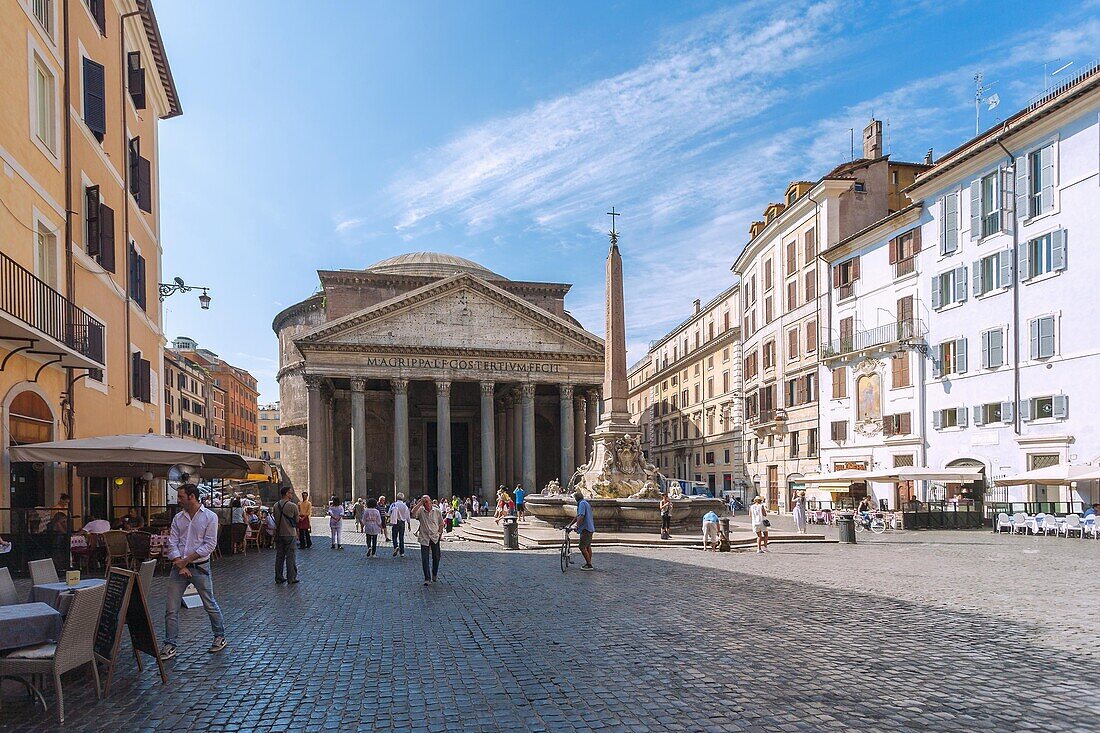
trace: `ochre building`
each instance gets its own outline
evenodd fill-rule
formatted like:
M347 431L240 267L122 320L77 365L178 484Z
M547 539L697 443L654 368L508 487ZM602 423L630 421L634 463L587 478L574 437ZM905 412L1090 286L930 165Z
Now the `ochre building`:
M602 340L582 328L564 307L569 284L514 281L463 258L435 253L412 253L387 259L363 270L320 271L321 292L277 314L272 326L279 338L282 462L287 481L317 498L426 493L435 496L479 494L490 497L499 483L539 490L553 478L566 482L591 449L588 438L597 421L604 348Z

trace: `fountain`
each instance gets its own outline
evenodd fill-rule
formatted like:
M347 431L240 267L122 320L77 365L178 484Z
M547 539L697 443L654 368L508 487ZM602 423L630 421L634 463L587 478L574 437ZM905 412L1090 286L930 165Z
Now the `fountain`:
M541 494L527 497L527 512L535 518L557 526L565 524L575 516L576 504L571 495L579 490L592 504L598 531L642 529L659 530L661 523L659 505L665 480L653 465L647 462L641 446L640 431L631 421L628 406L628 398L622 263L615 223L616 211L611 210L612 224L606 267L606 305L605 366L602 419L592 434L592 451L589 461L574 472L567 488L563 489L557 481L550 482ZM703 516L707 511L724 512L724 503L720 499L684 497L674 481L669 495L674 499L671 525L675 528L699 528Z

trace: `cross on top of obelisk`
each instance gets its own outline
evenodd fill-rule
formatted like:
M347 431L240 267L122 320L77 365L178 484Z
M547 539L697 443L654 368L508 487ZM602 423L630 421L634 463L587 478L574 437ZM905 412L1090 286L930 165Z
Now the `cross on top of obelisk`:
M616 226L616 218L622 214L615 211L615 207L613 206L611 211L606 213L612 218L612 225L609 234L612 246L617 246L617 238L618 236Z

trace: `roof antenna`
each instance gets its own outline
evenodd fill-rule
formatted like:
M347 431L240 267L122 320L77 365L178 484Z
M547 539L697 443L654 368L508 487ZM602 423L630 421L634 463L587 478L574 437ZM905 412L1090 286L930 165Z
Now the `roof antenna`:
M854 160L854 128L850 128L850 162Z

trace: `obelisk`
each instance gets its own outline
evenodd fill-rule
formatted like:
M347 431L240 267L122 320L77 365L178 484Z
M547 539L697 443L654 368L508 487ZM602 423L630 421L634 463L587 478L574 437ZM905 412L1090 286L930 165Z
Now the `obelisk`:
M617 432L630 431L632 427L628 405L628 394L622 258L618 246L618 236L615 224L616 211L609 212L612 217L612 228L609 233L610 245L606 263L605 291L605 372L603 386L603 416L599 428L600 432L612 431Z

